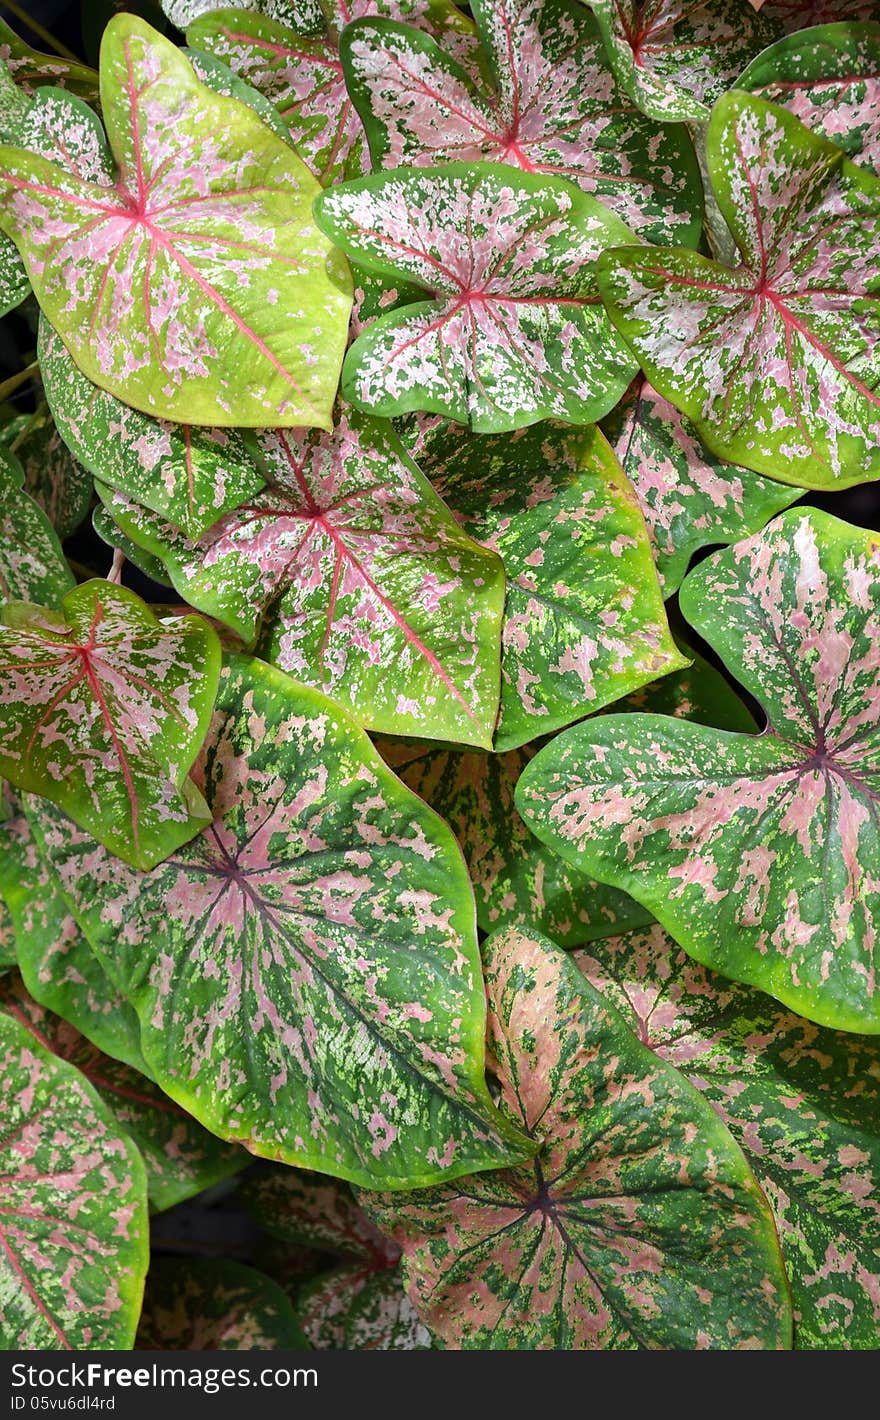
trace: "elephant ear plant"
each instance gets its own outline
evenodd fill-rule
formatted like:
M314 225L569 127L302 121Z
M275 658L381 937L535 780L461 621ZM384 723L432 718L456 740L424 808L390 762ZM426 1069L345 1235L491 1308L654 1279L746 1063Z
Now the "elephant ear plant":
M0 1347L7 1349L876 1349L880 1334L880 530L880 212L880 13L875 6L531 0L255 0L238 10L203 0L165 0L163 20L116 13L102 35L98 68L39 51L0 26L0 304L20 361L0 386Z

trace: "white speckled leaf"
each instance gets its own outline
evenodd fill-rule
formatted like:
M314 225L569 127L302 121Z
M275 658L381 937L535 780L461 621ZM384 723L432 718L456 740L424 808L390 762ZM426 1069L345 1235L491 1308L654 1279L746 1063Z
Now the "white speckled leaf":
M880 1306L877 1283L880 1272L880 1046L876 1040L826 1031L787 1011L756 990L730 982L690 961L659 925L594 945L574 958L589 980L623 1012L644 1043L685 1075L713 1105L743 1149L772 1206L793 1295L796 1349L876 1349Z
M854 161L876 173L880 167L880 23L836 23L785 36L754 59L737 81L737 87L789 108L806 126L843 148Z
M742 467L721 462L701 442L691 423L640 376L602 426L636 495L647 525L658 576L666 598L677 590L695 551L708 544L730 543L758 530L806 491L773 481Z
M0 224L18 245L41 306L86 376L147 413L198 424L329 426L350 307L350 280L344 263L313 227L309 208L318 185L289 148L239 102L216 94L199 82L178 49L139 19L121 13L106 28L102 51L102 110L119 176L113 188L77 177L39 155L0 147Z
M844 21L880 21L880 7L875 0L764 0L762 11L765 17L787 32L791 32L822 24Z
M38 1044L25 1028L0 1009L0 1086L4 1102L3 1136L0 1147L0 1346L4 1351L43 1350L128 1349L133 1343L148 1258L148 1226L144 1166L136 1149L79 1071Z
M749 0L627 0L586 0L596 17L613 70L631 99L647 114L662 122L705 120L714 102L732 85L749 60L773 40L777 33L764 14L757 14Z
M324 14L319 0L242 0L237 10L263 15L304 32L320 30L324 24ZM218 0L160 0L162 10L171 22L180 30L185 30L202 16L229 8Z
M13 450L24 471L25 489L43 511L62 542L76 530L87 515L93 494L92 476L72 456L56 427L46 404L42 402L33 414L19 416L0 430L0 443ZM41 365L41 377L45 378L45 370Z
M277 1284L253 1268L222 1258L157 1257L151 1263L136 1343L138 1349L152 1351L260 1351L264 1353L307 1349L291 1303Z
M699 238L702 198L698 166L685 129L663 129L630 106L605 63L602 43L590 13L575 0L476 0L471 7L496 80L491 88L448 55L428 34L388 21L358 21L345 30L341 50L348 89L363 120L375 167L430 166L449 161L489 159L528 171L562 175L599 198L645 240L695 244Z
M650 383L695 423L699 436L716 455L784 482L815 488L844 487L880 474L880 264L877 260L880 180L849 162L838 147L808 130L785 109L741 92L720 98L708 126L708 159L718 204L737 243L742 264L734 270L691 252L633 249L606 254L599 262L598 280L613 322L631 345Z
M98 74L90 67L58 56L37 51L21 39L4 20L0 19L0 59L25 93L31 93L37 88L48 85L67 89L91 102L98 99Z
M187 541L125 499L98 489L121 530L161 560L178 592L194 607L223 621L247 643L259 636L259 653L303 682L324 690L369 728L395 733L426 735L490 746L498 710L504 570L498 557L470 540L402 449L389 424L343 409L332 434L267 432L260 437L261 464L270 486L207 531L198 542Z
M25 474L19 460L7 450L0 448L0 601L23 600L57 608L65 594L75 586L74 578L65 560L57 534L43 511L24 490Z
M405 1196L357 1195L376 1221L400 1243L409 1295L425 1323L454 1349L781 1349L790 1345L791 1319L788 1291L770 1210L736 1143L710 1107L681 1075L638 1042L619 1014L588 984L570 957L543 937L515 929L495 934L483 947L489 1007L489 1045L503 1109L541 1144L533 1162Z
M81 584L63 598L60 616L20 602L7 605L0 613L0 772L17 786L49 798L125 861L149 868L193 836L210 816L201 796L186 776L206 733L217 684L220 651L215 632L197 616L162 624L136 595L123 588L98 580Z
M527 1149L517 1131L494 1113L483 1079L484 1008L475 938L473 897L452 832L392 776L355 723L325 697L258 661L234 656L223 677L211 732L194 774L214 813L213 825L168 862L146 874L122 868L45 802L30 806L39 841L60 874L65 894L99 958L138 1012L145 1060L163 1088L212 1131L259 1154L365 1183L401 1187L494 1165Z
M533 831L573 864L634 895L699 962L761 988L818 1024L867 1033L880 1032L877 935L880 871L877 752L880 735L880 549L874 536L815 510L791 510L760 533L706 560L684 580L680 602L687 618L715 647L736 679L764 706L770 723L762 736L730 734L653 715L609 716L567 731L538 755L520 779L516 804Z
M97 535L113 553L119 552L124 559L142 572L159 586L171 588L172 584L164 565L155 557L128 537L110 515L102 503L98 503L92 513L92 526ZM135 506L127 500L128 505Z
M633 373L631 358L609 324L596 291L593 266L602 249L632 240L627 228L600 203L562 179L521 172L502 164L474 163L431 169L402 169L347 183L324 192L314 204L320 227L364 267L421 283L430 297L383 316L359 336L347 354L343 372L343 391L354 404L388 416L421 409L444 413L482 433L511 429L552 417L589 424L614 406Z

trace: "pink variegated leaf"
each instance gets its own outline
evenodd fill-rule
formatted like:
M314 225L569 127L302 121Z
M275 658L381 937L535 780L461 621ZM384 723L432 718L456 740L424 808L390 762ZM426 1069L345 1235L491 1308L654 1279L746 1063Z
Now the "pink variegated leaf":
M846 21L851 22L880 21L880 7L875 0L765 0L761 8L765 17L788 33L819 25Z
M311 223L310 204L318 186L288 145L263 125L249 107L207 89L175 46L134 16L119 14L108 24L102 47L102 110L117 171L113 187L81 178L40 155L7 146L0 148L0 226L18 245L41 306L85 375L146 413L199 424L329 426L350 307L349 273Z
M353 1259L373 1270L382 1270L396 1265L400 1255L400 1249L379 1231L356 1202L349 1185L337 1179L290 1169L269 1168L244 1182L237 1194L244 1211L268 1233L281 1242Z
M151 867L198 832L211 815L187 773L207 730L219 673L220 648L214 631L197 616L162 624L136 595L121 587L97 580L78 586L62 598L60 615L22 602L9 603L0 614L0 772L17 786L49 798L129 863Z
M362 267L423 285L426 298L382 317L360 335L348 352L343 371L343 393L356 405L388 416L419 409L444 413L482 433L510 430L553 416L575 423L590 423L613 407L633 373L632 359L610 326L598 298L593 269L601 251L632 239L622 222L598 202L563 179L522 172L501 164L475 163L432 169L403 168L327 189L314 203L318 225Z
M880 1271L880 1046L877 1041L824 1030L783 1009L760 992L731 982L690 961L660 926L597 943L574 957L589 980L623 1013L644 1044L682 1072L715 1108L743 1149L772 1206L793 1295L797 1349L874 1349L880 1317L877 1282Z
M4 1103L3 1137L0 1141L0 1348L6 1351L43 1350L128 1349L133 1343L149 1255L146 1179L138 1151L80 1072L35 1041L30 1032L0 1008L0 1086Z
M732 542L763 527L772 517L801 496L805 490L784 485L716 458L702 443L691 423L640 376L602 426L636 495L647 526L658 576L666 598L677 590L695 551L706 545Z
M810 128L845 150L852 160L874 172L880 171L880 23L833 23L786 36L754 59L737 81L736 87L786 107Z
M525 770L517 790L518 809L534 832L571 863L630 893L648 909L693 957L723 974L759 987L818 1024L867 1033L880 1032L877 925L880 910L880 831L877 747L880 740L880 551L875 537L815 510L791 510L760 533L705 561L684 579L681 610L718 651L732 674L765 708L769 724L763 735L728 734L654 715L612 715L569 730L541 752Z
M364 122L374 167L430 166L449 161L489 160L509 163L522 170L564 176L599 198L645 240L692 244L699 239L702 204L699 170L686 130L664 128L632 108L605 63L602 43L592 16L577 0L475 0L472 8L495 78L491 90L452 58L428 35L391 21L358 21L346 29L340 49L349 92Z
M221 1258L185 1258L159 1255L151 1261L136 1342L137 1350L166 1351L245 1351L306 1350L306 1344L291 1303L276 1282L247 1265Z
M88 66L53 54L42 53L32 48L15 33L4 20L0 19L0 60L25 94L33 93L35 89L48 85L68 90L90 102L95 102L99 96L98 74Z
M38 602L57 609L65 594L75 587L74 577L65 560L57 534L43 511L24 489L25 473L18 459L6 449L0 448L0 600Z
M505 577L499 557L469 539L402 449L389 424L341 408L333 434L267 431L259 437L260 463L269 485L193 543L122 496L99 490L121 531L161 561L174 585L189 604L219 619L250 644L258 637L259 653L303 682L324 690L369 728L392 733L426 735L489 747L498 711L501 624Z
M705 121L715 101L730 88L748 62L776 38L778 31L763 11L758 15L749 0L638 0L585 0L595 15L615 75L634 103L649 115L660 122Z
M225 9L215 7L187 28L188 44L216 55L276 106L299 151L317 178L325 185L341 177L357 177L370 168L362 123L347 91L340 51L340 33L356 17L378 15L408 22L431 34L441 36L456 55L474 67L476 47L472 25L450 0L350 0L330 0L317 30L311 25L296 25L272 16L265 6Z
M145 874L120 865L45 800L29 799L28 813L78 921L108 973L139 1014L144 1059L160 1086L213 1132L257 1154L375 1186L407 1187L522 1157L529 1147L513 1126L494 1111L483 1078L484 1013L470 884L450 830L390 773L352 719L325 697L260 661L230 656L206 746L193 773L213 812L214 823L174 858Z
M403 1248L403 1269L411 1299L422 1321L450 1347L468 1349L780 1349L790 1344L791 1320L788 1291L770 1210L739 1148L711 1108L679 1073L643 1046L563 951L538 935L511 928L490 938L482 948L489 1004L489 1048L502 1106L540 1145L533 1163L470 1177L456 1184L401 1196L358 1194L371 1215Z
M400 1265L369 1272L361 1264L345 1264L309 1281L298 1291L295 1301L296 1312L309 1346L315 1350L425 1350L433 1347L431 1334L421 1321L405 1289Z
M597 277L612 320L633 349L650 384L693 421L701 440L719 457L785 482L813 488L844 487L880 474L880 263L877 258L880 179L849 162L838 147L810 131L785 109L738 91L718 100L708 127L707 152L717 202L740 251L741 265L732 269L689 251L628 249L602 255Z

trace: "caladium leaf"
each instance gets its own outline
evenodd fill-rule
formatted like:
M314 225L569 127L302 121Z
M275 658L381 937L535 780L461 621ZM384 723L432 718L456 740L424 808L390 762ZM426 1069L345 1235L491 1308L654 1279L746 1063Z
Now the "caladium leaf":
M236 99L248 105L255 112L262 122L286 143L291 144L290 133L271 102L251 86L238 77L227 65L213 55L186 48L181 51L186 55L197 77L215 92Z
M45 1009L32 999L15 977L0 988L0 1009L26 1028L36 1043L77 1068L95 1090L119 1125L138 1147L146 1168L149 1202L153 1212L167 1209L241 1169L248 1160L247 1152L224 1144L209 1134L149 1080L135 1070L104 1055L69 1023Z
M473 898L452 832L390 773L352 720L323 696L260 662L233 656L222 680L212 729L194 774L215 814L214 824L173 859L147 874L121 868L45 801L30 802L38 837L60 874L65 893L101 962L138 1011L144 1056L161 1087L211 1130L261 1155L363 1182L400 1187L491 1166L528 1148L515 1129L493 1111L482 1075L484 1009L474 935Z
M266 16L305 33L321 31L326 21L320 0L242 0L237 9ZM169 20L179 29L184 31L202 16L228 8L219 0L161 0L161 8Z
M85 375L141 410L168 419L211 425L309 424L328 429L351 303L348 270L311 224L310 205L318 186L303 164L245 105L210 91L175 47L137 17L121 14L108 24L102 48L101 104L118 175L113 189L79 179L38 155L0 147L0 224L19 247L40 304Z
M151 418L97 387L78 369L59 336L44 319L40 321L39 358L45 394L68 448L95 476L159 515L191 537L198 537L206 528L263 487L264 479L255 460L254 450L246 431L178 425Z
M423 32L389 21L357 21L346 29L340 46L348 88L364 123L374 167L429 166L457 160L506 162L527 172L544 172L566 177L601 200L645 240L697 244L702 212L701 184L695 156L685 129L664 129L629 106L605 63L602 42L590 13L576 0L474 0L472 10L491 65L495 86L490 92Z
M494 746L501 751L510 750L592 712L685 663L671 638L643 518L632 489L598 428L574 429L544 423L510 434L475 439L456 424L426 425L412 452L471 536L500 555L508 577L502 644L501 710Z
M574 956L589 980L626 1016L644 1044L682 1072L714 1106L740 1144L773 1207L793 1296L796 1347L807 1349L876 1347L878 1312L876 1281L880 1265L880 1131L878 1127L880 1052L877 1042L820 1029L779 1007L761 992L731 982L690 961L658 925L649 930L601 942Z
M421 1322L405 1290L400 1265L368 1272L362 1264L347 1264L308 1282L296 1294L296 1312L309 1346L316 1350L423 1350L432 1348L431 1334Z
M273 1167L243 1182L237 1196L245 1212L274 1238L287 1243L354 1259L377 1270L393 1267L399 1258L401 1250L379 1231L356 1202L349 1186L340 1180L294 1170Z
M148 1258L148 1228L144 1166L136 1149L79 1071L40 1045L24 1027L0 1010L0 1075L4 1105L4 1128L0 1151L0 1347L5 1350L128 1349L133 1343Z
M445 413L482 433L512 429L554 416L576 423L590 423L613 407L633 373L631 359L597 303L593 264L603 248L629 241L628 229L597 201L562 179L516 171L503 164L450 164L440 169L403 169L347 183L323 193L314 203L318 224L361 265L392 277L401 276L424 285L430 298L387 314L362 333L348 352L343 371L343 392L354 404L387 415L423 410Z
M807 126L844 149L853 160L876 173L880 167L880 23L837 23L817 27L784 37L753 60L737 81L736 87L785 106Z
M122 531L162 561L175 587L190 605L216 617L249 643L260 633L260 653L279 667L332 696L367 727L393 733L430 735L489 747L498 711L501 621L504 601L504 570L497 556L470 541L401 447L389 424L342 408L333 434L267 431L260 436L261 463L270 485L192 543L121 497L100 493Z
M7 450L0 448L0 599L32 601L56 608L76 582L65 560L58 537L45 514L24 490L25 475L19 460Z
M875 537L818 511L791 510L754 537L712 557L687 576L680 602L687 618L714 645L734 676L766 709L769 725L762 737L719 732L653 715L610 716L571 729L539 754L519 780L517 806L534 832L571 862L637 897L694 958L730 977L758 986L817 1023L868 1033L880 1032L875 933L880 865L876 798L877 681L880 664L880 556Z
M141 547L125 534L102 504L98 504L93 511L92 522L94 530L100 539L115 553L121 553L124 558L158 585L171 589L172 584L163 564L152 554Z
M489 1004L489 1047L504 1109L541 1143L533 1162L402 1197L359 1195L375 1220L401 1244L409 1294L422 1320L448 1344L466 1349L782 1348L789 1344L791 1320L787 1288L770 1211L737 1145L710 1107L681 1075L640 1044L616 1011L591 987L566 954L539 935L513 929L495 934L482 948Z
M560 946L570 947L644 924L650 915L639 903L619 890L587 878L531 833L516 810L514 797L517 778L538 749L534 744L503 754L456 751L447 746L380 738L376 745L393 770L451 826L462 849L475 890L478 925L487 932L510 926L527 925L545 934ZM694 664L635 693L624 702L625 708L667 713L725 728L754 731L754 721L719 673L691 651Z
M0 665L4 673L0 697L0 772L16 786L50 798L123 859L146 869L192 837L211 816L200 795L186 775L206 732L218 680L220 651L216 635L199 617L186 617L163 625L137 596L123 588L96 579L77 587L62 599L60 616L23 603L13 603L0 612Z
M155 1256L151 1262L136 1345L139 1350L177 1351L304 1350L307 1346L290 1302L276 1282L252 1268L226 1259Z
M74 459L58 431L45 403L34 414L22 416L0 431L0 438L15 454L23 468L25 490L43 511L62 542L80 526L88 512L93 492L92 478L86 469ZM46 375L41 365L41 378Z
M98 100L98 74L90 67L58 56L38 52L23 40L0 18L0 59L24 93L32 93L35 89L47 85L65 88L91 102Z
M605 42L608 59L620 83L635 104L654 119L665 122L706 120L715 101L731 87L748 62L776 38L777 32L764 14L757 14L749 0L640 0L586 0L593 12Z
M708 154L718 203L739 248L743 263L733 270L690 252L630 249L604 255L599 264L599 283L614 322L632 346L650 383L695 423L700 438L718 456L783 481L814 488L847 486L880 473L880 372L875 349L880 325L880 267L876 261L875 240L880 208L880 180L851 164L837 147L807 129L787 110L739 92L718 100L708 127Z
M782 484L716 458L703 444L690 422L640 375L602 426L638 499L647 526L657 572L665 597L671 596L679 586L695 551L708 544L731 543L762 528L772 517L804 494L805 490Z
M880 20L880 7L875 0L765 0L761 10L765 17L787 32L795 31L823 24L844 21L865 21Z
M348 93L340 53L340 33L355 16L379 14L406 21L444 37L459 57L474 59L473 25L448 0L350 0L330 0L317 25L292 23L268 13L268 6L223 9L217 6L187 29L188 43L216 55L275 104L303 158L317 178L325 185L343 176L356 177L370 168L362 123Z

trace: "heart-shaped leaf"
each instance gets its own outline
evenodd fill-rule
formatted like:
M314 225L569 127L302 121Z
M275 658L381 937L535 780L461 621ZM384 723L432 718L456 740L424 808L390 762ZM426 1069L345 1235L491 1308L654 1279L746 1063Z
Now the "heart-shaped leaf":
M206 732L218 680L220 651L215 632L197 616L161 623L138 597L121 587L97 580L78 586L63 598L61 616L18 602L0 611L0 662L4 681L0 697L0 772L19 787L47 797L122 858L143 868L152 866L194 835L210 816L201 796L186 776Z
M714 1106L740 1144L773 1207L793 1295L796 1346L811 1349L876 1347L877 1333L877 1275L880 1270L880 1127L880 1050L876 1041L823 1030L780 1008L759 991L733 983L691 962L658 925L649 930L606 940L574 956L586 976L629 1020L642 1041L685 1075Z
M402 1245L409 1293L420 1316L447 1344L466 1349L782 1348L789 1344L791 1322L787 1288L770 1211L738 1147L707 1103L678 1073L639 1043L615 1010L590 986L567 955L544 938L514 929L490 937L483 950L489 1006L489 1047L505 1111L541 1142L533 1163L402 1197L359 1195L378 1223Z
M603 248L631 240L626 227L597 201L562 179L516 171L503 164L450 164L441 169L403 169L347 183L323 193L314 203L318 224L360 264L379 273L422 283L433 297L385 315L360 335L348 352L343 372L343 392L357 405L388 415L423 410L445 413L482 433L513 429L553 416L577 423L590 423L613 407L634 372L629 355L608 324L595 290L594 263Z
M136 1143L146 1167L149 1202L153 1212L167 1209L240 1170L248 1160L246 1152L223 1144L204 1130L154 1084L131 1067L105 1056L68 1022L42 1008L14 978L0 990L0 1008L24 1027L38 1044L77 1068L93 1087L123 1131Z
M62 542L77 529L88 513L93 491L92 479L88 471L74 459L58 431L45 403L32 414L21 416L0 430L0 438L15 454L23 468L25 489L45 514ZM41 364L41 377L45 379L45 369Z
M148 1257L148 1226L144 1166L136 1149L79 1071L40 1045L24 1027L0 1010L0 1086L4 1102L3 1138L0 1144L0 1349L37 1350L128 1349L133 1343Z
M425 421L413 455L471 536L500 555L508 577L502 644L501 712L494 747L504 752L562 726L685 664L671 638L642 515L632 489L602 434L595 427L574 430L545 423L510 434L476 439L455 424Z
M518 808L534 832L570 862L637 897L695 959L734 978L760 987L812 1020L841 1029L880 1032L875 940L880 868L877 803L880 781L876 770L880 661L880 550L874 537L818 511L791 510L756 536L713 556L688 575L680 602L687 618L714 645L735 678L766 708L769 724L763 736L730 734L653 715L608 716L570 729L539 754L522 776L517 793Z
M328 693L367 727L393 733L425 735L490 746L498 710L500 637L505 575L499 558L470 541L401 447L389 424L343 409L332 434L266 432L260 436L261 463L270 485L192 543L124 498L100 493L122 531L162 561L175 587L190 604L222 621L249 643L260 633L260 654L286 671Z
M679 586L695 551L708 544L730 543L759 530L775 515L802 495L804 490L766 479L744 468L719 461L704 447L691 423L640 376L613 412L603 422L603 428L635 492L647 526L657 572L665 597L671 596Z
M305 1350L306 1344L291 1303L275 1282L249 1266L219 1258L192 1258L157 1256L151 1262L136 1343L138 1350L169 1351Z
M685 130L663 129L629 106L606 65L601 41L591 14L576 0L474 0L472 10L491 65L496 88L489 91L423 32L388 21L357 21L345 30L341 50L348 89L364 123L374 167L429 166L449 161L493 160L524 170L567 177L588 193L596 195L646 241L698 242L702 209L699 169Z
M788 32L795 31L822 24L843 21L880 21L880 7L875 0L764 0L762 11L765 17Z
M716 455L782 481L814 488L845 486L880 474L880 367L876 353L880 331L880 269L875 252L880 214L880 180L847 161L839 148L807 130L789 111L738 92L719 99L708 127L708 159L718 204L738 245L743 264L733 270L691 252L630 249L606 254L599 263L599 283L614 322L632 346L651 385L694 421L700 437Z
M350 282L344 263L315 230L309 210L318 185L290 148L261 123L247 106L209 91L174 45L134 16L119 14L107 27L102 48L101 106L118 174L112 190L76 177L36 154L0 147L0 224L18 245L42 308L86 376L141 410L167 419L212 425L309 424L328 429L350 307Z
M94 385L78 368L58 335L43 318L40 324L39 357L44 389L54 417L69 449L95 476L165 518L190 537L198 537L206 528L263 487L264 482L247 434L238 430L177 425L151 418Z
M586 0L595 16L606 46L609 61L620 83L635 104L654 119L665 122L706 120L715 101L730 88L749 60L777 36L773 26L763 14L758 15L749 0L657 0Z
M876 173L880 167L880 23L838 23L818 27L784 37L753 60L737 81L737 87L788 108L808 127L844 149L853 160Z
M0 448L0 599L42 603L57 608L62 599L75 585L74 578L65 560L57 534L41 509L24 491L24 470L16 457L7 450Z
M146 874L123 869L43 800L29 803L39 840L60 873L63 888L98 957L139 1013L144 1057L160 1085L211 1130L262 1155L366 1183L405 1186L496 1164L527 1147L515 1129L493 1112L482 1074L484 1009L474 931L472 893L452 833L389 772L355 722L325 697L258 661L234 656L224 674L209 738L194 774L214 813L214 824L170 861Z
M98 74L88 66L54 55L42 53L31 47L16 34L4 20L0 19L0 59L24 93L31 93L37 88L48 85L67 89L91 102L98 99Z
M343 176L356 177L370 168L362 124L347 91L340 51L340 33L355 16L376 14L407 21L444 38L460 58L471 57L475 47L471 23L448 0L344 0L328 0L325 14L318 10L318 25L292 23L270 14L268 5L230 9L216 8L190 25L186 34L189 44L217 56L275 104L299 151L314 174L325 185Z

